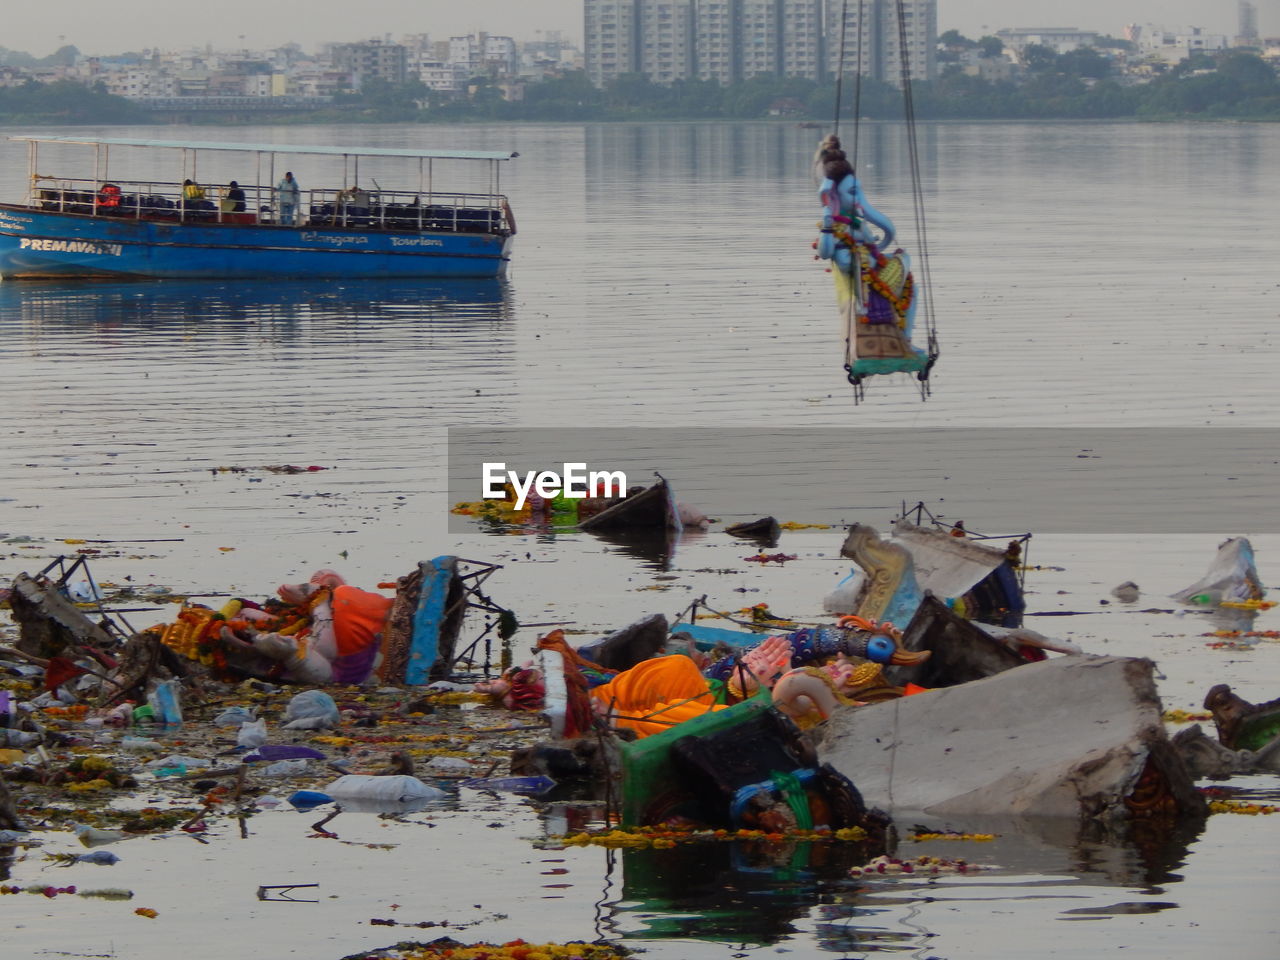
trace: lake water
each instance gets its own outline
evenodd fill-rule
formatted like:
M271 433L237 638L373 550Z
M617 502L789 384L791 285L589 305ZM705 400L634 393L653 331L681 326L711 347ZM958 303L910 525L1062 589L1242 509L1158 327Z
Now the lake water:
M887 525L902 500L919 500L983 533L1033 533L1028 625L1093 651L1155 658L1166 707L1197 708L1211 684L1225 682L1252 701L1280 697L1280 645L1218 651L1202 635L1221 623L1175 612L1166 595L1200 578L1224 536L1250 535L1265 583L1280 556L1273 500L1233 486L1238 458L1208 451L1207 437L1241 436L1239 459L1275 464L1280 320L1280 194L1274 188L1280 128L1258 125L936 125L918 131L941 356L927 403L905 377L876 377L856 407L844 377L831 281L810 252L818 212L808 168L817 132L783 124L703 124L165 129L168 138L519 150L503 179L521 227L509 278L489 283L0 283L1 580L42 566L72 539L99 541L98 578L258 596L321 565L373 585L443 552L503 564L490 592L527 622L563 621L590 635L654 611L673 615L702 593L723 610L762 601L799 619L820 617L822 597L846 571L839 528L784 533L785 567L763 569L718 528L685 536L672 557L645 556L575 533L498 536L448 526L447 429L607 428L712 516L735 520L734 477L753 470L777 479L776 517L807 521L790 484L827 491L819 520ZM845 868L803 852L781 864L726 850L699 860L534 847L563 814L513 800L465 800L430 821L352 823L343 839L397 842L396 851L307 843L296 813L257 816L253 844L231 831L193 852L185 841L129 841L117 867L58 870L57 882L130 887L162 916L151 925L120 905L9 896L3 904L22 955L192 956L336 957L420 933L367 926L396 902L404 919L477 920L460 939L619 939L657 958L893 953L923 958L1190 956L1212 951L1261 960L1275 955L1275 818L1213 816L1202 834L1155 851L1010 832L995 842L919 848L989 865L978 877L852 882ZM1157 481L1146 496L1117 495L1094 520L1044 533L1019 508L1060 471L1043 453L1019 454L1001 439L1115 428L1155 431L1205 470L1193 491L1219 511L1209 517L1175 512ZM885 431L920 438L978 430L971 455L991 455L990 476L856 484L833 449L879 457ZM916 252L903 130L873 124L861 130L859 164L868 198L900 224L902 245ZM324 881L321 905L263 905L253 895L260 883ZM24 191L25 147L0 142L0 198ZM1263 802L1280 797L1277 777L1232 781ZM1132 578L1144 589L1139 604L1104 603L1112 586ZM208 165L200 180L250 179L250 170ZM47 878L36 856L14 868L21 882ZM652 428L681 431L681 457L664 458L665 436ZM153 128L103 128L82 135L157 136ZM993 487L1015 466L1025 497ZM323 171L298 160L302 186L321 186ZM723 492L705 483L706 464L725 464ZM263 469L281 463L327 468L292 476ZM704 443L705 463L690 467L689 436ZM1279 610L1249 624L1276 630Z

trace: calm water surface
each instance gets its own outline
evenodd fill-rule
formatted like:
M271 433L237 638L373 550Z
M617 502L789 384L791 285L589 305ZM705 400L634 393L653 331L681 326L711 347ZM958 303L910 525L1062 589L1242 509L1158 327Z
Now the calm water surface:
M403 574L421 558L448 552L504 564L492 593L527 622L564 620L580 631L608 630L646 612L675 613L704 592L723 609L761 601L798 618L819 616L822 596L845 571L838 529L787 533L779 548L800 558L784 568L761 569L717 530L685 538L672 557L647 557L580 535L452 535L446 530L445 431L449 426L679 426L704 432L708 458L730 455L727 427L753 427L764 461L771 441L803 427L876 427L1185 427L1188 458L1196 455L1195 429L1276 425L1280 195L1274 189L1280 130L1259 125L953 125L920 130L941 358L927 404L907 379L879 378L857 408L844 381L830 279L810 256L817 210L807 172L816 132L765 123L609 126L226 128L219 139L519 150L503 179L521 225L510 278L489 283L0 284L0 535L0 576L44 565L65 538L146 542L103 544L97 575L191 591L266 593L275 584L327 564L366 584ZM15 956L104 955L144 959L235 955L333 957L398 940L408 932L368 927L371 916L477 922L461 938L620 938L658 958L894 953L923 958L1178 956L1274 957L1274 818L1214 816L1202 834L1155 847L1108 846L1010 826L994 844L921 846L920 852L967 857L992 868L975 877L850 881L846 865L801 848L771 862L729 847L697 861L534 845L579 814L490 798L471 797L403 823L351 816L342 839L399 844L393 851L311 841L296 813L257 816L251 843L226 827L207 847L180 840L128 841L117 867L58 870L57 882L130 887L162 916L152 924L120 904L4 897ZM1201 634L1224 624L1172 611L1165 597L1201 576L1222 536L1252 534L1264 582L1279 560L1280 538L1241 515L1233 529L1136 535L1115 527L1035 538L1029 625L1098 652L1154 657L1166 706L1192 708L1221 680L1255 701L1280 696L1280 646L1265 641L1248 651L1210 650ZM904 245L916 251L901 130L875 125L861 132L859 163L871 201L899 222ZM843 520L887 524L898 498L863 494L831 475L831 504ZM981 490L945 487L922 494L975 529L1011 534L997 510L976 517L965 507ZM323 882L320 905L260 904L258 883ZM24 190L25 149L0 143L0 197ZM1102 604L1112 586L1132 578L1145 590L1138 605ZM1276 777L1233 781L1259 800L1280 799ZM37 854L13 869L21 883L47 879ZM209 165L201 180L250 179L246 170ZM821 475L822 450L793 465L797 476ZM295 476L262 469L284 463L328 468ZM322 172L297 161L302 185L322 185ZM75 132L154 137L154 128ZM1160 510L1156 499L1133 505L1134 517ZM210 139L208 127L164 134ZM1276 630L1275 610L1250 625ZM773 512L789 520L784 490ZM718 516L714 494L698 504Z

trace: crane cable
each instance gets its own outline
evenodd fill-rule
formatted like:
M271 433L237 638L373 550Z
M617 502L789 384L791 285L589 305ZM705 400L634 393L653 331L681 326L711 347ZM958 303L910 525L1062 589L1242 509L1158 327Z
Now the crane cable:
M856 70L854 101L854 130L852 148L849 157L851 166L856 177L860 126L859 121L861 113L860 107L862 86L864 44L862 39L864 31L864 14L865 0L859 0L858 7L858 36Z
M914 221L919 242L922 293L921 302L925 315L928 363L917 375L923 398L929 395L928 376L939 355L929 258L923 189L920 167L918 140L911 79L909 46L903 0L897 0L896 7L899 42L899 55L912 190Z
M845 51L845 42L847 19L847 6L848 0L843 0L840 35L839 50L836 79L836 90L833 123L833 136L838 138L841 108ZM855 115L855 139L856 137L856 113Z

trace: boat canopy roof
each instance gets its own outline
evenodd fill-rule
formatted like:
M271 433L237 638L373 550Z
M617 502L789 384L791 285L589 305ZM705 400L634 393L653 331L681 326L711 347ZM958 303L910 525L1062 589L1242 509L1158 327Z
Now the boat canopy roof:
M282 144L260 144L245 142L222 142L66 136L9 136L10 140L43 143L58 143L195 150L209 150L288 154L303 154L354 157L390 157L422 159L505 161L519 156L517 152L499 151L421 150L371 147L313 146Z

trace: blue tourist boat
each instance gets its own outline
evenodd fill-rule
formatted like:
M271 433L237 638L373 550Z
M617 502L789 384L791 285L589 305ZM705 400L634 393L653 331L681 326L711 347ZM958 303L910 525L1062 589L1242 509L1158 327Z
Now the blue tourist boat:
M518 155L510 152L417 150L106 138L11 136L29 144L28 195L23 203L0 203L0 278L250 278L254 277L359 278L490 278L504 274L516 229L510 205L499 189L499 166ZM440 189L435 168L446 160L471 163L470 181L481 184L476 193ZM51 166L66 159L63 144L88 147L92 158L72 178L54 174ZM383 177L388 166L413 168L388 188L369 176L370 188L360 184L360 161ZM246 181L196 182L196 171L247 169ZM311 178L322 163L333 168L332 179L316 188ZM308 165L306 183L284 175L300 162ZM136 179L117 178L122 152Z

